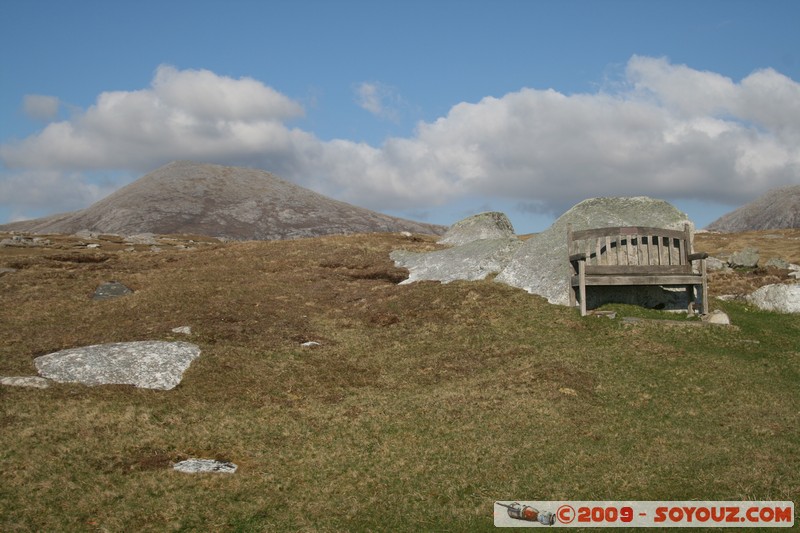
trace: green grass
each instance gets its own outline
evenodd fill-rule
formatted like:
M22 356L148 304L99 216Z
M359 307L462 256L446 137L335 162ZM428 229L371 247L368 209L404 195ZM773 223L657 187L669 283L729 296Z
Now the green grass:
M387 258L390 250L411 244L399 237L386 235L211 246L194 251L110 253L103 263L15 257L20 271L0 279L0 375L34 374L33 357L59 349L103 342L184 338L169 331L175 326L190 325L203 352L173 391L151 391L122 386L88 387L64 384L41 390L0 387L0 531L480 531L493 529L493 501L516 500L792 500L800 488L800 324L796 317L756 311L736 303L714 302L730 315L735 327L668 326L654 320L625 326L620 316L677 319L666 314L617 305L618 318L580 317L577 312L494 282L395 285L402 276ZM234 461L240 467L235 475L187 475L170 470L171 463L191 456ZM137 291L127 298L94 303L88 297L99 282L117 278ZM306 339L322 343L317 349L299 347Z

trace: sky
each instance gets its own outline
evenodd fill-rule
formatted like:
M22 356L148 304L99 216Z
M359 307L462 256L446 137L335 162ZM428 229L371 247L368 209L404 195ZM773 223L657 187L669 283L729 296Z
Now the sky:
M392 215L446 225L483 211L504 211L519 233L542 231L575 203L596 196L649 196L666 200L688 214L698 228L774 188L800 182L800 2L792 0L409 0L395 1L337 0L150 0L122 1L4 0L0 6L0 223L81 209L168 162L186 160L260 168L328 196Z

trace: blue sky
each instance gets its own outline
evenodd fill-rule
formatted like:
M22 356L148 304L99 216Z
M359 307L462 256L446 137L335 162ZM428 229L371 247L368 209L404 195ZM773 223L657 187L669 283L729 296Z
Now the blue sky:
M447 225L484 209L505 211L519 233L544 230L560 213L584 198L601 195L647 195L665 199L687 212L698 227L778 186L800 183L800 2L768 0L738 1L351 1L75 1L5 0L0 8L0 223L82 208L170 160L187 159L262 168L329 196L391 214Z

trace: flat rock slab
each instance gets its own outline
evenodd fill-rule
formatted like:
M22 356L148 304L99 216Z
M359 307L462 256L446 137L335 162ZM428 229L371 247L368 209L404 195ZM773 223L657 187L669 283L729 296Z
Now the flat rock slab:
M104 344L65 350L38 357L34 361L37 369L42 376L61 383L81 383L89 386L108 384L125 384L148 389L170 390L180 383L184 372L201 352L198 346L186 342L140 341L137 342Z
M14 376L12 377L0 377L0 385L20 387L37 388L48 388L50 383L48 379L36 376Z
M174 470L186 473L234 473L237 469L237 465L230 462L224 462L208 459L189 459L177 463L172 466Z

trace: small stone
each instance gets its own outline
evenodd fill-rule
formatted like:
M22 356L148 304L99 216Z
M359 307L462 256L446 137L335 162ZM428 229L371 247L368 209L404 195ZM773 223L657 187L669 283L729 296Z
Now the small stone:
M727 262L715 257L708 257L706 261L706 267L708 271L728 270L728 266Z
M48 388L50 384L50 380L37 376L21 376L17 377L0 377L0 385L20 387L39 388L41 389Z
M229 462L224 462L208 459L188 459L172 465L174 470L186 473L235 473L238 468L236 464Z
M729 316L721 310L714 310L700 319L710 324L729 325L731 324Z
M301 344L302 347L306 347L308 348L312 347L321 346L322 345L318 342L314 341L309 341Z
M177 327L170 330L174 333L189 335L191 335L192 331L190 326L180 326L182 327Z
M100 244L94 243L90 244L88 244L87 243L86 248L91 249L95 249L100 248Z
M116 281L112 281L99 285L92 296L92 300L104 300L127 295L132 293L133 291L121 283Z
M616 317L616 312L614 311L602 311L594 310L589 313L590 315L601 317L606 317L610 319L615 319Z

